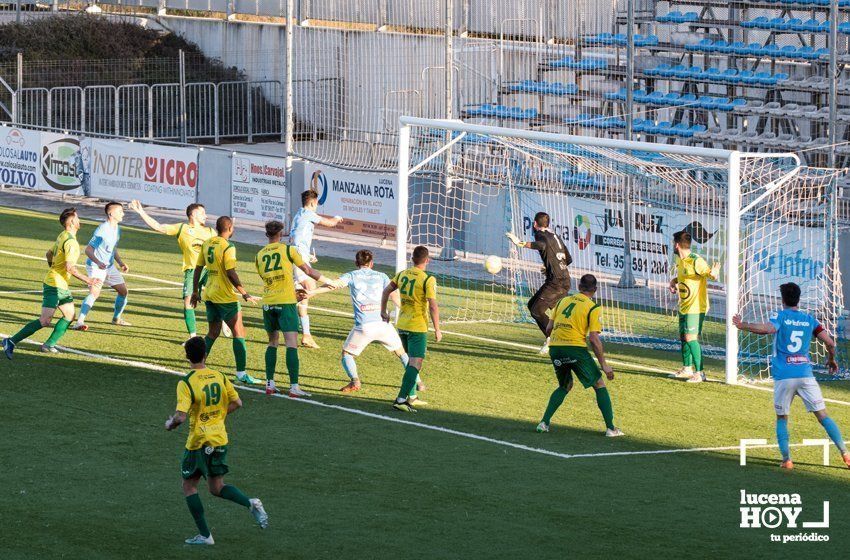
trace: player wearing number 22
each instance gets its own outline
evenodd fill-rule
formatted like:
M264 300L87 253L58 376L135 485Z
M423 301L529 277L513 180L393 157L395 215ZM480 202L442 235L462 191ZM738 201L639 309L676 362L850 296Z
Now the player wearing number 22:
M586 348L588 339L602 369L610 381L614 378L613 370L606 362L600 337L601 327L601 307L591 299L597 291L597 279L592 274L585 274L579 281L579 293L562 298L556 306L549 321L546 334L551 337L549 352L559 385L551 395L542 420L537 427L537 432L548 432L552 417L562 403L573 386L573 373L585 388L594 387L597 403L606 424L606 436L615 437L624 435L622 431L614 425L614 413L609 393L599 368Z
M286 349L286 364L290 381L289 397L307 397L311 395L299 388L299 374L300 364L297 347L298 323L297 300L294 277L294 270L298 270L308 278L329 286L337 287L338 283L325 277L306 263L296 247L280 243L284 227L280 221L271 221L265 224L266 236L269 242L255 257L255 267L264 284L263 305L263 321L269 340L265 355L266 375L266 394L271 395L276 393L275 374L280 333L283 332Z
M230 471L227 462L228 440L225 424L227 415L241 407L242 403L230 380L221 373L205 366L206 345L204 339L195 336L185 343L185 355L193 369L178 382L176 411L165 423L166 430L173 430L189 419L189 432L181 467L183 490L187 505L199 531L198 535L184 542L194 545L213 545L214 541L204 515L204 509L198 493L198 486L201 476L206 477L210 493L248 508L261 528L268 527L268 517L260 500L256 498L250 499L234 486L224 484L223 477Z
M434 328L436 342L440 342L442 338L436 292L437 282L435 277L425 271L430 260L428 249L423 246L417 246L412 253L413 267L397 273L384 289L381 300L381 318L389 323L390 317L387 311L387 305L392 293L398 289L400 295L401 307L397 324L403 347L409 358L398 395L393 404L394 409L405 412L416 412L414 405L425 403L418 400L416 394L417 380L426 354L427 332L427 318L430 313Z
M682 378L691 383L698 383L705 380L701 347L699 341L705 317L709 307L707 284L709 278L717 280L719 276L719 264L708 265L704 258L691 250L692 240L691 234L686 231L680 231L674 234L674 251L676 258L676 276L670 282L669 286L671 293L679 293L679 325L683 366L673 377Z
M763 335L774 334L774 351L770 359L770 370L774 380L774 404L776 415L776 434L782 458L781 468L793 469L790 453L788 419L791 404L796 395L800 397L807 411L814 414L840 452L845 465L850 466L850 456L838 426L827 414L826 407L820 388L814 377L810 356L810 345L813 338L819 339L827 351L827 366L832 374L838 372L838 365L835 359L835 343L831 336L819 323L816 318L798 309L801 291L797 284L787 283L779 286L784 308L771 316L768 323L745 323L738 314L733 317L733 322L737 329Z
M221 331L223 322L229 326L233 334L232 345L236 366L236 376L239 381L249 384L257 384L261 383L246 373L247 353L241 307L239 297L253 304L259 303L260 299L252 296L243 288L236 270L237 261L235 245L229 241L234 231L233 219L227 216L220 216L215 223L218 235L207 240L203 244L195 267L191 305L195 307L200 299L201 278L206 270L207 280L204 296L208 326L208 333L205 339L207 356Z

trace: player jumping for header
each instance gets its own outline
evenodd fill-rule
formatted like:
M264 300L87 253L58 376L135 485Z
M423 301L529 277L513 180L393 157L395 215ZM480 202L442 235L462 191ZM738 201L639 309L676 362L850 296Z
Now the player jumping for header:
M123 326L131 326L121 316L127 304L128 290L122 274L129 272L129 266L124 263L118 251L117 247L121 234L120 223L125 215L123 205L117 202L108 202L105 207L106 220L95 231L85 249L87 257L86 266L87 275L94 279L100 280L100 283L90 285L90 292L81 305L81 309L73 330L85 331L89 329L85 323L85 319L99 296L103 285L113 288L117 294L114 305L113 324Z
M549 229L550 217L547 213L539 212L534 217L533 225L534 241L522 241L512 231L505 234L518 248L534 249L538 251L545 267L545 280L541 286L528 302L528 308L539 328L546 336L546 340L539 354L547 354L549 347L549 337L546 332L549 321L547 311L553 308L570 291L570 276L568 267L572 262L572 257L560 237Z
M342 221L342 217L326 218L318 215L316 211L318 204L318 194L313 190L308 190L301 193L302 208L294 215L289 236L289 245L295 247L301 256L303 262L311 264L317 262L315 256L311 253L314 228L316 224L328 227L335 227ZM312 336L310 330L310 321L308 313L308 300L304 299L296 305L300 320L302 332L301 346L311 348L320 348ZM295 280L308 292L316 289L316 281L297 267L294 267Z
M286 348L286 364L290 381L289 397L309 397L311 394L300 389L299 382L300 360L298 354L298 318L296 309L297 299L293 275L293 270L299 270L315 281L326 285L335 286L341 285L336 281L328 279L304 261L296 249L280 242L285 225L278 221L269 221L264 227L269 243L259 251L255 259L255 267L264 284L263 305L263 322L269 341L265 356L266 372L266 395L276 394L275 374L280 334L282 331Z
M427 319L429 312L433 323L436 343L442 340L439 316L439 309L436 297L437 279L425 271L430 260L428 249L423 246L417 246L413 251L412 257L413 267L397 273L384 289L381 297L380 314L385 323L390 321L387 305L391 295L396 289L400 292L401 307L397 325L404 349L409 357L398 395L393 404L394 409L405 412L416 412L414 406L418 404L426 404L417 398L416 392L417 380L425 358L427 342Z
M341 361L342 366L351 381L340 390L347 393L361 390L361 383L355 359L371 342L379 342L389 351L395 353L405 369L408 365L409 359L399 335L393 325L382 320L380 313L381 298L384 290L391 281L386 274L373 270L374 258L372 252L364 249L357 252L355 258L356 270L341 275L339 280L342 286L348 286L354 314L354 325L343 345ZM397 308L401 308L401 300L397 290L389 295ZM308 294L310 298L335 288L320 288ZM426 389L418 376L416 389L420 391Z
M195 311L191 304L191 297L193 289L193 279L195 267L203 243L217 234L213 229L205 225L207 216L205 208L202 204L194 203L187 206L186 210L187 222L176 224L162 224L147 214L138 200L132 200L129 205L130 209L134 210L151 229L169 236L176 236L177 243L182 253L182 279L183 287L182 292L184 321L189 338L196 336L196 320ZM205 283L206 278L204 273L201 280L201 285Z
M56 353L55 345L67 330L74 316L74 305L68 282L72 276L91 287L101 281L90 278L78 272L75 266L81 252L75 236L80 227L80 222L75 208L67 208L60 213L59 221L64 229L57 238L51 249L47 251L46 258L49 269L43 281L43 290L42 309L40 317L28 323L14 335L3 340L3 349L7 358L12 359L13 351L18 343L41 329L49 326L57 310L62 314L51 335L41 347L41 351Z
M232 347L236 365L236 376L239 381L248 384L261 384L246 372L247 352L241 306L237 296L255 305L261 300L251 295L243 288L236 270L237 263L235 246L230 240L234 231L233 219L228 216L220 216L215 223L218 235L205 241L199 254L194 273L191 303L195 307L200 300L200 282L205 270L208 278L204 294L208 327L208 333L205 338L207 356L221 331L223 322L229 326L233 334Z
M698 339L702 331L704 320L709 308L707 281L710 278L716 281L719 277L720 264L715 262L710 268L704 258L691 250L692 240L691 234L685 230L674 233L674 250L677 276L670 280L669 288L671 293L679 293L679 326L683 366L673 377L682 378L691 383L700 383L706 379L703 369L703 360L700 343Z
M784 308L771 316L768 323L751 323L743 321L740 315L734 315L733 322L738 329L761 335L774 335L774 351L770 358L770 370L774 380L774 405L776 413L776 434L782 458L781 468L793 469L790 453L788 422L791 404L795 396L800 396L807 411L813 413L841 454L845 465L850 468L850 456L838 426L828 415L821 390L814 376L810 356L811 339L816 338L822 342L827 352L827 366L833 375L839 370L835 357L835 341L813 316L799 310L801 290L797 284L787 283L779 286Z
M538 432L548 432L552 417L561 405L573 386L572 374L575 374L585 389L592 387L596 394L597 405L606 424L606 437L617 437L625 434L613 424L614 415L611 400L602 374L587 349L588 340L608 380L614 380L613 370L606 362L602 343L600 337L602 308L591 299L597 291L597 279L592 274L585 274L579 281L579 293L565 297L558 302L548 323L546 334L551 336L551 345L549 352L559 385L551 395L542 420L537 427Z
M242 407L242 402L229 379L220 372L207 368L205 364L205 341L199 337L193 337L185 343L186 358L191 363L192 371L178 381L176 412L166 420L165 429L171 431L189 419L189 431L181 467L183 490L187 505L195 521L199 534L184 541L191 545L213 545L214 541L205 518L204 509L197 489L202 475L206 480L211 494L248 508L258 525L264 529L268 527L268 516L259 498L250 499L236 487L224 483L224 476L230 471L227 463L228 439L225 423L227 416Z

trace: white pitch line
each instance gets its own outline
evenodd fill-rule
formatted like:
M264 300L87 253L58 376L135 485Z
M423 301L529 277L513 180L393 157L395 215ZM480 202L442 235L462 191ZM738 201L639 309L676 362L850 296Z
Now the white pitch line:
M174 286L169 286L167 287L149 287L133 288L130 292L145 292L164 291L181 289L180 287ZM44 290L9 290L5 291L0 291L0 295L27 294L41 294ZM76 293L88 293L88 289L74 289L69 292Z
M538 347L522 343L501 340L444 330L443 332L449 335L501 345L525 349L538 350ZM662 370L639 364L617 360L607 360L611 364L624 366L643 371L654 373L670 374L674 372ZM319 307L311 307L312 309L339 316L351 317L353 313ZM181 283L148 276L128 274L126 276L134 276L162 283L182 286ZM736 384L734 387L773 392L773 389L749 384ZM0 254L4 254L41 261L39 257L2 250L0 250ZM850 406L850 402L825 398L823 401L846 406Z
M311 399L294 399L281 394L275 394L274 397L358 415L374 419L420 428L520 450L565 459L657 455L708 452L740 451L740 444L736 445L713 447L661 449L651 450L568 454L525 445L435 425L421 423L364 411L359 409L330 404ZM151 371L183 377L186 373L155 364L125 359L73 349L57 345L56 348L68 353L88 357L96 360L117 363ZM238 389L264 395L264 389L241 385ZM761 448L777 448L776 444L748 446L748 449ZM26 338L23 342L34 345L39 345L42 343ZM7 337L8 335L0 333L0 337ZM792 444L792 446L801 446L804 444Z

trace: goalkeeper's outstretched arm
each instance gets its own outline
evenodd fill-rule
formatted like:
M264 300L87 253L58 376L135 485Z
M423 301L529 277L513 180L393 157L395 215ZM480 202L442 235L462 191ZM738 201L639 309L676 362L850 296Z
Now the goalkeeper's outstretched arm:
M512 232L506 232L506 237L515 245L519 248L539 249L537 243L533 241L524 241L520 239Z

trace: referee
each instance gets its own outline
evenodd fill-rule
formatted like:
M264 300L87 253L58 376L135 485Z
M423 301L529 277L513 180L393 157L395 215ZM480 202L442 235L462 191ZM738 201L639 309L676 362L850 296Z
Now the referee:
M572 262L572 257L559 236L549 230L550 216L544 212L539 212L535 215L533 224L534 236L534 241L521 241L512 231L505 234L517 247L537 250L545 267L545 280L540 288L528 301L528 309L544 336L550 319L546 313L557 305L558 301L569 293L570 287L570 276L568 267ZM543 354L548 352L549 337L539 352Z

